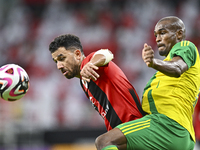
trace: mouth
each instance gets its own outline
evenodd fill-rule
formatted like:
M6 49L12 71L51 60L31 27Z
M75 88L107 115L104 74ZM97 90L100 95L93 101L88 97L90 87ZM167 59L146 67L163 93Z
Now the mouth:
M65 71L66 72L63 72L64 77L69 71Z
M159 50L160 49L161 49L165 47L165 45L163 44L159 44L157 45Z
M62 74L65 76L69 71L67 70L61 69Z

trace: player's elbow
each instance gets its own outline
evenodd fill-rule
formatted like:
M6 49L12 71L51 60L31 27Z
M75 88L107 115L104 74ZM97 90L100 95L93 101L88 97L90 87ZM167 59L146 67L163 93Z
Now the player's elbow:
M184 72L188 70L188 66L187 65L184 61L180 60L179 62L175 62L173 63L174 65L173 69L174 71L174 77L180 77Z
M174 77L178 78L179 77L181 76L184 71L178 66L177 66L174 72Z
M181 76L181 72L176 72L175 74L174 72L174 77L179 78Z

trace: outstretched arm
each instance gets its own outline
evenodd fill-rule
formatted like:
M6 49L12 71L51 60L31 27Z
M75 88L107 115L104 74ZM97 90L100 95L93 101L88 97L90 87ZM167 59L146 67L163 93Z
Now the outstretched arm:
M188 68L187 64L184 61L180 56L177 56L173 57L171 61L164 61L157 59L154 58L154 52L150 45L147 45L145 42L144 47L142 53L142 57L144 61L148 67L151 67L169 76L174 77L180 77L182 73L184 73Z
M99 79L99 74L96 74L98 73L94 70L98 70L98 67L103 66L107 64L113 59L113 55L112 52L107 49L103 49L99 50L95 53L90 61L86 64L85 65L82 69L80 73L82 77L82 79L87 81L90 82L90 79L97 80L98 77Z

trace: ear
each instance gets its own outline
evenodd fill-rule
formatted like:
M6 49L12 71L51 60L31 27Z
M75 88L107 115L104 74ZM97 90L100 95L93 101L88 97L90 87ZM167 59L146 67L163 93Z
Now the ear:
M177 36L178 41L182 41L185 37L184 38L184 33L181 29L176 32L176 38Z
M77 60L80 60L82 55L81 51L78 49L74 51L74 55Z

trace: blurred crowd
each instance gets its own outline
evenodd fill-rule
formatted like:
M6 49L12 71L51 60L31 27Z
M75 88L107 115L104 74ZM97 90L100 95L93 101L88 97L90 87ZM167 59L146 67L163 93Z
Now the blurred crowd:
M148 80L153 75L154 70L147 67L142 60L141 53L144 43L147 43L153 47L158 58L154 34L154 27L156 22L163 17L171 15L175 15L182 19L186 26L186 39L192 41L200 50L200 4L199 0L120 0L5 0L0 0L0 50L1 54L0 65L11 63L17 64L23 67L29 75L30 79L30 87L28 93L20 100L13 103L0 100L0 132L7 132L4 129L10 128L18 132L28 131L37 129L37 130L61 128L100 128L104 126L103 120L93 108L80 87L79 79L68 80L56 69L56 65L52 60L48 47L51 41L58 35L70 33L79 36L82 43L85 55L102 48L109 48L114 54L114 62L121 67L135 88L141 98L143 89Z

